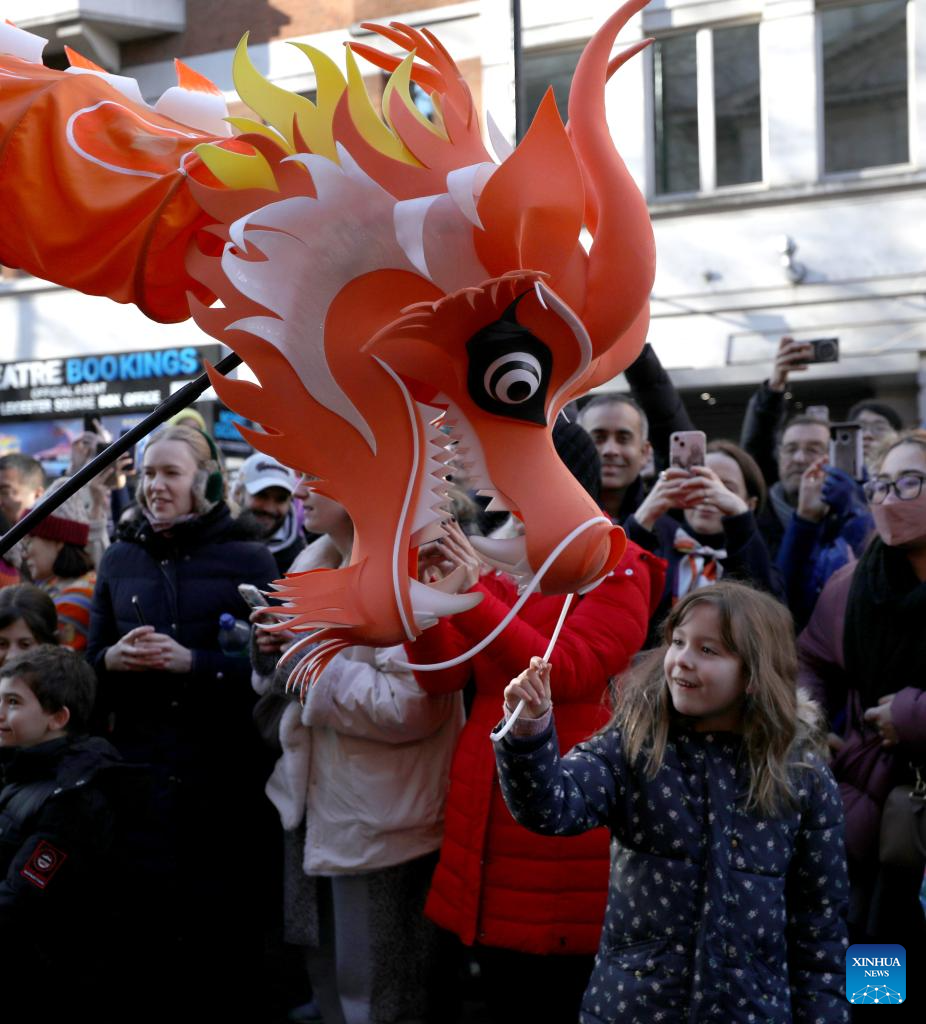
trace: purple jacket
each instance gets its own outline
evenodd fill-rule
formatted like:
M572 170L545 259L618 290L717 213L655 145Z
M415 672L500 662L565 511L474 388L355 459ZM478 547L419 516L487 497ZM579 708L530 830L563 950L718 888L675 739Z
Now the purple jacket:
M844 709L848 696L845 672L843 646L845 617L854 569L858 563L852 563L841 568L830 578L821 594L809 623L798 638L799 670L798 681L826 710L830 718ZM901 679L892 704L892 717L901 745L907 748L906 755L921 758L926 752L926 679L920 678L921 685L904 685Z
M893 721L901 744L893 748L882 748L879 736L871 730L860 729L841 718L854 694L850 694L843 649L845 619L853 573L858 562L838 570L826 584L807 626L798 638L799 672L798 681L826 710L828 717L844 735L846 743L834 758L831 767L839 786L845 808L847 848L852 859L864 863L876 857L882 807L890 789L901 780L901 771L908 760L922 758L926 747L926 692L920 685L904 686L901 679L891 706Z

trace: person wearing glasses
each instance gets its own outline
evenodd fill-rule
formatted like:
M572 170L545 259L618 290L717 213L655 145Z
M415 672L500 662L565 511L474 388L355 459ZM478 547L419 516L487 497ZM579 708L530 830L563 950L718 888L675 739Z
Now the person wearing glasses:
M924 869L882 868L878 860L882 805L892 787L913 780L917 768L926 775L926 531L926 429L901 434L873 466L873 474L864 487L877 532L859 561L836 572L827 584L798 643L801 666L799 681L826 707L834 731L830 736L833 772L843 793L852 896L849 921L851 942L888 942L904 944L911 963L922 963L926 950L926 920L918 897ZM918 1004L915 986L907 997L913 1006ZM910 985L923 985L925 979L914 978Z
M777 450L778 479L769 489L769 500L765 511L757 517L758 526L782 579L787 602L799 631L806 623L826 582L837 570L854 561L864 551L873 525L860 483L841 470L829 465L830 423L800 414L789 420L782 433Z
M892 406L875 400L865 399L852 406L847 415L847 421L858 423L861 427L864 460L867 468L871 469L872 460L876 459L882 448L895 440L902 429L903 423L899 414Z

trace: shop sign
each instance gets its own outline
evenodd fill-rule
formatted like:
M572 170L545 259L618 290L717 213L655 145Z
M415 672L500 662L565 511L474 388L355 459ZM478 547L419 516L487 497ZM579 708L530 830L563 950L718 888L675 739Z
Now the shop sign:
M181 385L201 374L203 358L215 364L221 357L220 345L207 345L94 355L86 355L40 360L24 360L0 364L0 419L58 418L85 415L112 415L127 412L146 412L157 406Z

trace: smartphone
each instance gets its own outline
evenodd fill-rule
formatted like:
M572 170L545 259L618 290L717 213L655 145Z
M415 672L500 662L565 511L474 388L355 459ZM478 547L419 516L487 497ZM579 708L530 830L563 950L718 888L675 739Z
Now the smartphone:
M702 431L679 431L670 435L669 466L687 469L705 464L706 434Z
M807 361L809 363L818 363L835 362L839 361L839 337L832 337L828 338L818 338L801 342L812 347L812 351L811 355Z
M863 448L861 430L861 425L857 423L837 423L831 425L830 432L831 437L829 461L830 465L845 472L853 479L858 480L862 479L863 459Z
M147 625L144 615L142 611L138 595L132 595L131 602L134 611L139 624L142 626Z
M811 405L806 407L805 414L809 417L828 423L830 419L830 414L829 407L825 405Z
M267 607L269 603L266 598L257 587L251 584L244 583L237 586L238 592L248 605L252 608L258 608Z

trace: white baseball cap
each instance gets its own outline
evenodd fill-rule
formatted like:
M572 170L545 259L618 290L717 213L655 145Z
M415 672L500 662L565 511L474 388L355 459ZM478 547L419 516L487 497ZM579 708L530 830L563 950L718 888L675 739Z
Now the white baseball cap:
M238 478L243 484L248 494L253 495L269 487L281 487L291 494L297 487L298 479L295 473L272 457L261 452L255 452L244 461L239 469Z

